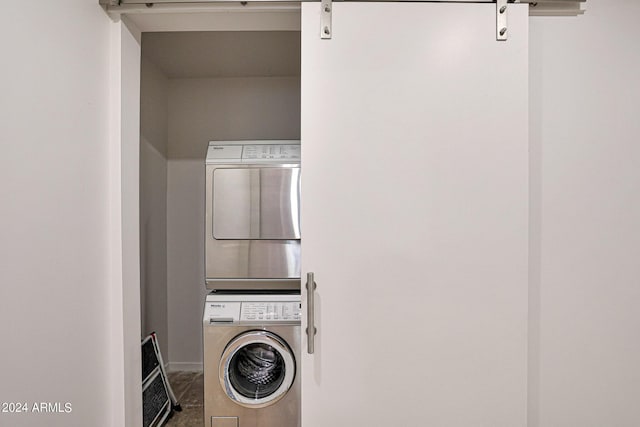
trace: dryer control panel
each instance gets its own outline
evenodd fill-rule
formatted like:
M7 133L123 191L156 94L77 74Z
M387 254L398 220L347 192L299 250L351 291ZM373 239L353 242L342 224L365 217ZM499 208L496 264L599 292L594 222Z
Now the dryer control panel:
M245 141L241 143L236 142L232 143L221 141L213 141L209 143L206 160L206 164L233 164L256 163L299 163L301 155L301 147L299 141L283 141Z

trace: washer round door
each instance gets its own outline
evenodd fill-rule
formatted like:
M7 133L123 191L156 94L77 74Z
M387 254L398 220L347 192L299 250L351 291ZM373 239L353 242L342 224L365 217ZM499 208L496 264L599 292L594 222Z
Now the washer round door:
M249 331L237 336L226 346L220 361L219 372L220 382L228 397L240 405L251 408L262 408L275 403L287 393L293 383L296 372L295 359L293 354L286 342L276 335L267 331Z

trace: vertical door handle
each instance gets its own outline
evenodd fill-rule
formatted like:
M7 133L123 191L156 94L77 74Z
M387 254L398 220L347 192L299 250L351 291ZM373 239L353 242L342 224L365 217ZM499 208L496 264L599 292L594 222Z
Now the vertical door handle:
M309 354L314 354L314 342L315 336L317 332L314 321L315 317L314 312L314 296L315 290L317 286L314 280L314 273L310 271L307 275L306 290L307 288L307 326L306 330L307 336L307 350Z

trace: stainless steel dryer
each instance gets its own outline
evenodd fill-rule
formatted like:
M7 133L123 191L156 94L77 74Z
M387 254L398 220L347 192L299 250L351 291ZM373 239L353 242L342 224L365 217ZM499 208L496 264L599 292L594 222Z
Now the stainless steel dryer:
M203 320L204 342L204 427L300 427L300 382L297 362L300 358L300 295L231 295L209 294L206 299Z
M207 288L211 290L241 289L246 290L283 289L299 290L300 284L300 148L299 141L291 140L268 141L213 141L209 144L206 160L205 260Z

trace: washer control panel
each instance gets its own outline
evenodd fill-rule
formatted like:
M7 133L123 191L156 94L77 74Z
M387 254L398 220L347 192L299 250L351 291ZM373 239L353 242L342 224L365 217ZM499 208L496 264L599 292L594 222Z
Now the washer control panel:
M204 318L204 322L209 324L218 323L251 322L299 322L301 317L301 304L299 300L295 301L261 300L233 301L213 301L208 298L205 303Z
M240 320L243 321L264 320L268 321L291 320L300 320L301 310L300 303L292 302L243 302L241 306Z

